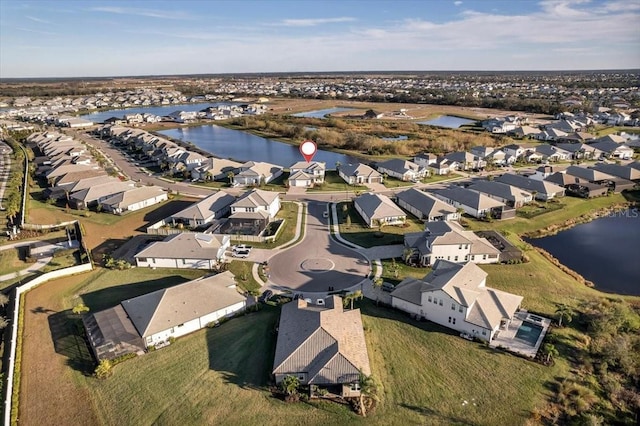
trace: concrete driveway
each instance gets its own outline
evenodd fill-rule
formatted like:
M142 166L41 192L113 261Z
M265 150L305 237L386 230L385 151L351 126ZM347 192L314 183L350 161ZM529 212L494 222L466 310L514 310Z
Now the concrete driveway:
M305 236L302 242L293 247L279 252L269 259L271 274L269 285L275 289L319 293L328 291L332 286L336 291L352 287L360 283L370 273L371 267L366 257L357 251L346 247L331 239L328 228L328 218L324 218L323 214L326 210L326 203L310 202L307 207Z

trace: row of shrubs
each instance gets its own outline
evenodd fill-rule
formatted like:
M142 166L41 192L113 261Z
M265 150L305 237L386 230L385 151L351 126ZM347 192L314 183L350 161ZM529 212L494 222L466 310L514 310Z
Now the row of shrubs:
M556 258L544 249L538 248L534 248L544 257L564 272L582 284L590 287L594 287L594 283L586 279L581 275L575 271L567 267L563 264Z

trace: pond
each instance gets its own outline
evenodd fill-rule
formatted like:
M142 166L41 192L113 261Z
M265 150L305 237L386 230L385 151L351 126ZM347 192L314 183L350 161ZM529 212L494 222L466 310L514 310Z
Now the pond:
M564 265L579 273L586 279L592 281L597 289L612 293L632 295L640 295L640 264L637 251L640 247L640 209L630 209L614 213L585 224L581 224L552 236L535 239L526 239L530 244L548 251Z
M188 104L177 104L161 106L138 107L119 109L113 109L105 111L95 112L80 116L81 118L89 120L95 123L101 123L108 118L115 117L121 118L126 114L147 113L159 116L166 116L176 111L185 111L183 112L199 111L212 106L217 106L230 103L190 103Z
M183 141L192 143L201 149L221 158L228 158L243 162L252 160L271 163L285 167L289 167L296 162L304 160L297 145L292 145L282 142L257 136L247 132L227 128L215 125L201 125L203 126L186 127L167 130L158 133ZM318 150L313 159L314 161L325 162L328 169L334 169L336 162L347 164L359 162L358 158L351 156L323 150Z
M291 115L295 117L318 118L327 118L324 116L331 114L347 111L351 111L353 108L347 108L335 107L337 108L323 109L293 114Z
M455 129L460 127L464 125L474 124L476 121L458 117L454 116L444 115L431 120L425 121L416 122L419 124L436 126L450 128Z
M381 137L382 140L387 141L393 142L404 141L408 140L408 136L404 135L398 135L400 136L392 137Z

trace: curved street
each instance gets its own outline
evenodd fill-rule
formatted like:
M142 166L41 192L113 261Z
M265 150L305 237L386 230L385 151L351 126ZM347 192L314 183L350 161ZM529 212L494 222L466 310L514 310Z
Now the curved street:
M326 293L330 287L337 291L351 287L363 281L370 273L370 263L364 255L337 242L331 238L328 228L328 218L323 217L323 213L327 211L327 204L312 201L308 203L306 218L306 226L305 237L299 244L278 253L269 259L270 275L269 283L272 287L282 290L286 289L298 292L321 292Z

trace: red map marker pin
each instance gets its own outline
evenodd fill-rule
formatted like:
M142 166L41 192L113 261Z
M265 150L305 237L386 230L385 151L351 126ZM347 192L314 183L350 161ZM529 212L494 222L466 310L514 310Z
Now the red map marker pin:
M317 151L317 146L315 142L308 140L309 141L304 141L300 146L299 148L301 153L307 162L311 162L313 158Z

